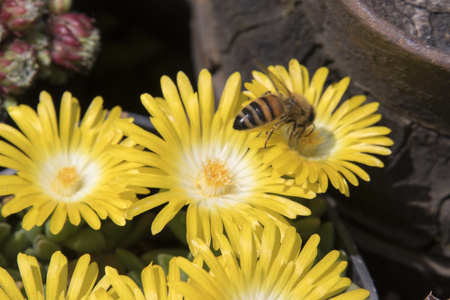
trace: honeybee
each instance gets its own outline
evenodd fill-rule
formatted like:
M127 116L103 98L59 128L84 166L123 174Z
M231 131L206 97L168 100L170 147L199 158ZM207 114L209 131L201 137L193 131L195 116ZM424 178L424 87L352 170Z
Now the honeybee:
M298 139L302 136L308 126L314 125L315 113L314 107L307 101L305 97L299 94L290 92L283 82L264 65L258 61L254 60L255 64L262 70L279 89L282 88L286 94L276 93L269 92L254 100L240 111L236 117L233 125L233 129L238 130L247 130L263 126L273 122L274 123L271 129L268 133L264 146L265 148L274 131L280 129L283 125L292 123L292 128L290 133L288 142L290 148L292 138L295 137Z

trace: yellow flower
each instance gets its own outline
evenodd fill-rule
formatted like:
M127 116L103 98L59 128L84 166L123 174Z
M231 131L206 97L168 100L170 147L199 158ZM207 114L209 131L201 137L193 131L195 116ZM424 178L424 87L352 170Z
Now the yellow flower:
M102 97L95 98L80 123L80 107L78 101L66 92L62 98L58 125L55 109L50 94L41 92L37 112L25 105L10 107L8 112L21 131L5 124L0 124L0 136L10 143L0 141L0 166L17 170L17 175L0 175L0 195L14 194L16 196L4 205L2 211L4 217L31 207L25 214L22 224L26 230L41 225L50 217L50 229L53 234L59 233L67 219L74 225L79 225L83 218L93 229L99 229L101 225L100 220L108 217L117 225L124 225L126 221L124 211L135 199L134 191L118 181L118 175L131 169L137 165L108 155L104 150L109 144L117 144L122 140L123 134L113 126L113 121L120 119L121 109L117 106L108 113L102 109ZM130 148L133 144L129 140L120 143Z
M141 277L143 288L142 290L130 277L118 274L117 270L108 266L105 269L105 277L101 280L102 284L102 289L98 289L93 295L97 300L108 299L105 295L110 295L111 299L144 300L169 300L182 299L181 295L169 288L167 286L166 276L163 269L157 265L150 264L150 265L143 269ZM180 280L180 269L176 266L174 258L169 263L169 269L168 280Z
M294 218L298 215L310 215L309 209L280 195L293 195L310 199L316 195L308 186L295 186L292 179L272 177L270 168L261 163L261 157L257 150L248 149L248 142L257 134L238 132L232 129L234 117L239 109L242 96L240 75L236 73L229 78L223 92L218 110L214 114L214 100L211 75L205 69L200 73L198 85L199 93L195 93L186 75L180 71L177 77L177 85L166 76L161 79L162 92L165 100L145 94L141 97L142 103L151 115L151 120L160 136L146 131L124 120L117 120L116 125L135 142L145 147L150 151L129 150L118 146L111 148L111 152L129 161L146 164L147 168L140 169L140 174L127 174L121 177L124 181L133 186L160 188L160 192L133 203L127 211L127 216L132 217L158 206L167 203L154 220L152 226L153 235L160 232L164 226L187 204L187 240L198 237L210 245L212 237L216 249L215 234L225 230L230 238L236 241L237 233L245 222L251 223L256 233L267 220L273 219L284 229L288 224L284 217Z
M90 256L87 254L83 255L77 262L76 266L69 282L68 281L68 260L59 250L53 254L48 268L45 285L43 284L40 267L35 257L20 253L17 259L21 276L21 280L25 291L26 298L21 293L14 280L5 269L0 268L0 299L11 300L15 300L26 299L31 300L52 299L79 299L88 297L92 291L96 282L98 274L98 267L96 263L90 263Z
M350 82L350 78L344 78L338 83L332 84L322 93L328 72L327 68L320 68L314 75L310 83L307 69L296 60L292 59L289 64L289 72L282 66L270 66L269 70L278 77L290 93L296 93L304 96L315 109L316 116L313 125L306 128L301 138L288 144L291 126L285 125L275 132L267 144L268 148L264 152L263 162L273 166L274 176L288 175L295 178L296 184L302 185L306 182L314 183L318 181L321 193L328 189L328 181L342 193L348 196L349 192L348 181L357 187L359 181L355 175L366 181L370 180L369 176L358 164L379 167L384 167L383 163L371 154L388 155L392 152L386 147L392 145L393 141L384 135L390 134L391 129L381 126L371 126L381 119L381 115L376 113L379 103L375 102L363 105L366 99L363 95L355 96L338 105ZM280 84L273 84L266 75L259 72L253 72L254 80L250 83L244 84L248 91L244 92L251 99L255 99L268 92L287 94L286 89ZM263 135L250 144L250 148L262 148L267 137Z
M260 250L255 247L256 242L249 224L244 225L241 235L239 252L235 253L227 238L223 235L218 234L221 256L216 257L202 240L194 238L192 247L199 253L193 263L182 257L177 258L177 265L190 277L187 282L174 280L168 282L169 286L188 299L280 299L330 299L346 290L351 283L351 279L339 276L347 267L347 262L338 260L339 253L336 249L329 253L320 261L314 264L317 253L317 246L320 239L317 234L313 235L301 250L301 238L291 226L282 237L278 228L271 222L267 222L262 235ZM363 289L359 289L351 292L342 294L339 299L365 299L369 296L369 292ZM202 260L207 264L209 272L202 268Z

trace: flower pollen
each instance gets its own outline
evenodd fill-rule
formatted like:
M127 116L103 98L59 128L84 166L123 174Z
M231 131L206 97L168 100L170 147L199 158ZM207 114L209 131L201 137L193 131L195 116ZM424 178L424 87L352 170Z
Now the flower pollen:
M81 179L75 167L71 166L72 167L63 167L59 170L55 180L52 185L53 191L60 196L65 197L71 196L81 189L82 184L81 183Z
M298 141L297 145L292 148L301 155L308 158L313 159L320 159L329 156L333 149L335 145L335 139L333 134L324 128L319 128L311 129L310 127L305 130L306 134L303 134L301 138Z
M305 134L301 137L301 141L300 142L304 144L312 144L317 145L321 143L322 143L322 138L317 131L312 130L312 131L307 134Z
M213 159L208 158L206 163L202 163L202 169L198 177L197 182L197 188L200 189L204 196L211 197L219 196L223 194L227 191L229 186L231 182L231 178L229 170L225 163L217 159Z
M297 147L299 152L303 155L307 157L310 157L315 156L315 151L319 145L323 143L324 141L318 130L315 130L307 134L304 134L299 140L298 145Z

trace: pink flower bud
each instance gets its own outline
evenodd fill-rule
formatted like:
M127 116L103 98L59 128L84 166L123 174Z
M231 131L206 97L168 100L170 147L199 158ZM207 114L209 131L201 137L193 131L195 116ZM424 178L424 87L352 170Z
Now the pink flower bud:
M38 0L4 0L1 11L0 17L6 25L10 30L20 32L28 29L32 25L40 18L41 14L40 8L42 7L43 3Z
M11 43L4 45L0 50L0 90L4 96L10 94L17 94L23 91L31 85L38 71L38 65L36 62L35 52L32 46L26 42L15 38Z
M49 30L52 36L51 45L51 56L53 61L57 64L75 71L86 71L91 69L95 60L97 54L100 48L100 32L93 24L93 20L84 15L76 13L69 13L65 14L52 16L49 20Z

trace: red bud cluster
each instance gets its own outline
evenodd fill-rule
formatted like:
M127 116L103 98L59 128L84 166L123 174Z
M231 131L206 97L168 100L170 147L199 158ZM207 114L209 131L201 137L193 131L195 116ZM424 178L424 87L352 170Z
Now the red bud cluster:
M49 29L51 36L51 56L53 61L57 64L75 71L85 71L91 69L97 54L100 48L100 32L93 24L92 20L85 15L74 13L69 13L65 14L52 16L49 21Z
M0 0L0 98L19 94L31 86L36 78L51 78L53 82L60 81L56 79L67 78L68 71L87 72L92 68L100 47L100 32L94 25L94 20L80 13L68 12L73 0Z
M21 33L27 30L37 22L41 17L41 9L43 5L42 1L36 0L4 0L1 9L0 17L3 22L9 30L14 31L16 35L21 35Z
M15 39L10 43L2 46L0 52L0 89L2 93L6 95L19 93L24 89L30 86L36 75L38 70L38 65L37 65L35 52L32 46L28 43L19 39Z

